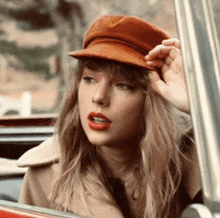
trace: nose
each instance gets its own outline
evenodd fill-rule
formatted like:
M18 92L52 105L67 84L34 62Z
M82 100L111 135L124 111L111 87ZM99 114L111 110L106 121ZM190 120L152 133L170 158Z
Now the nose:
M97 88L92 98L92 101L93 103L103 107L106 107L110 105L110 89L108 85L109 84L104 83L100 83L97 87Z

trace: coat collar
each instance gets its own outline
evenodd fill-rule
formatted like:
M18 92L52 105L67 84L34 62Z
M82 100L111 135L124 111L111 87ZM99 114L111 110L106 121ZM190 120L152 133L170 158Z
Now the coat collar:
M21 156L18 160L18 166L21 167L36 167L40 166L49 165L59 161L59 148L58 144L57 137L53 137L51 138L40 144L40 145L29 150Z

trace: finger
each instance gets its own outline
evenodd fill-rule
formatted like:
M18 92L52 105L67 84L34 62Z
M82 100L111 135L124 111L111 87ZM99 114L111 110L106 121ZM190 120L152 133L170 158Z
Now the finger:
M155 91L161 95L162 95L162 94L165 90L166 89L166 85L164 81L162 80L161 79L159 73L158 73L155 71L150 71L149 76L150 81L150 85L154 91Z
M149 74L150 84L152 88L156 91L157 89L157 85L159 81L159 84L161 79L159 73L155 71L150 71Z
M160 80L161 80L161 79L158 72L154 71L149 71L149 76L148 74L151 83L153 84L154 83Z
M151 60L155 59L158 55L159 54L161 53L161 49L163 49L161 47L163 46L159 45L157 46L153 49L150 51L149 51L148 55L145 56L146 61L147 60Z
M169 56L168 55L165 59L165 63L168 65L170 65L172 63L173 59Z
M179 49L175 47L173 47L170 52L169 55L173 60L177 57L181 55L181 53Z
M181 47L180 40L175 38L170 38L172 39L163 40L162 43L163 45L168 46L174 46L180 49Z
M171 52L172 47L161 45L159 45L157 46L146 55L145 58L147 60L152 60L158 58L156 59L160 58L158 59L165 58L168 54L169 56L170 50Z
M174 46L179 49L181 49L181 45L179 39L173 38L171 39L163 40L162 43L163 45L168 46Z
M150 66L151 67L157 68L161 68L164 62L162 60L158 59L154 60L148 61L146 61L146 65Z
M164 81L167 80L165 78L167 77L165 76L168 71L170 68L170 66L165 63L164 63L161 69L161 76Z

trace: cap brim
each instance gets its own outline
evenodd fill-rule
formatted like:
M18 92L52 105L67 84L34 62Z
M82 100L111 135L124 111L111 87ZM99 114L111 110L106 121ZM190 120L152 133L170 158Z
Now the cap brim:
M79 59L83 57L93 57L100 58L117 61L120 62L137 66L151 70L156 70L156 69L146 65L146 63L144 57L144 56L148 54L142 54L134 48L121 43L115 43L104 42L100 43L92 44L90 46L85 49L69 52L69 56Z

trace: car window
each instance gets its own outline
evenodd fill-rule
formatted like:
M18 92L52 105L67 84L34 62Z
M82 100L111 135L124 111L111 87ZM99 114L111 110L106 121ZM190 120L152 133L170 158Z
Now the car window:
M219 17L220 13L220 1L216 0L213 0L212 3L213 8L214 16L216 27L218 38L220 41L220 15Z

